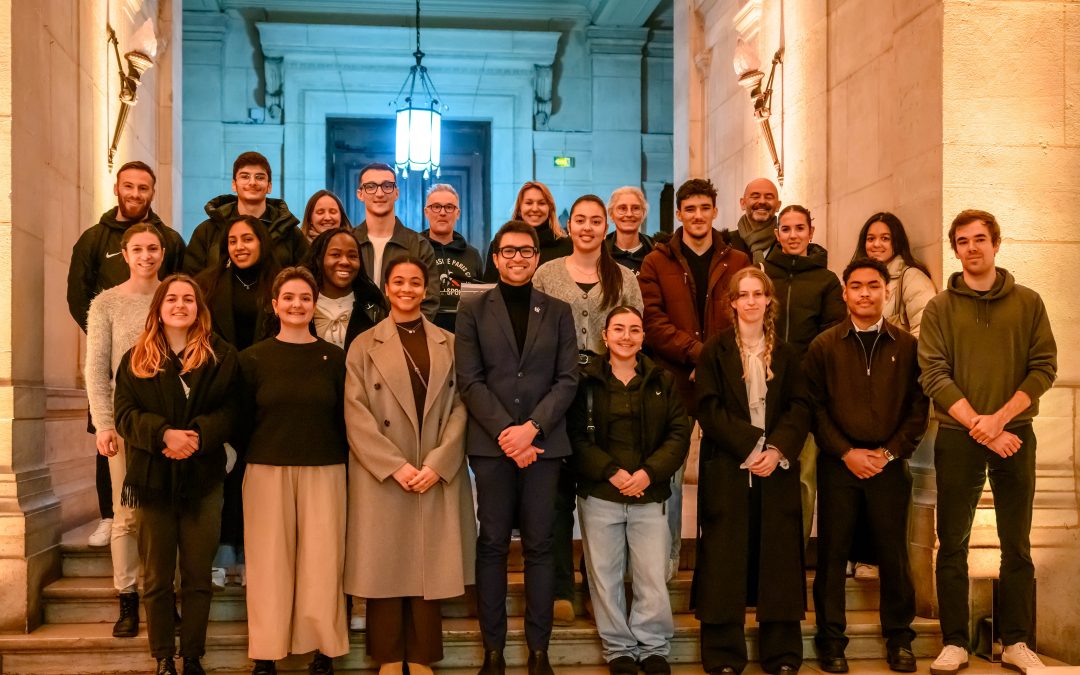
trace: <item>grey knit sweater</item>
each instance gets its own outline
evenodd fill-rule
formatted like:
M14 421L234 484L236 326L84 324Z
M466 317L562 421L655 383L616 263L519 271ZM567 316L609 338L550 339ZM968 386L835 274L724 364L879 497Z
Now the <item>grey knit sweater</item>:
M113 407L113 382L116 370L123 356L134 344L144 329L153 295L131 294L123 292L120 287L113 287L98 294L91 303L88 314L86 359L84 373L91 417L95 428L99 430L114 430Z
M559 258L542 264L535 274L532 281L535 289L563 301L571 305L575 326L579 350L588 350L599 355L605 351L602 334L607 314L613 307L601 308L603 293L599 283L586 293L573 281L566 266L568 258ZM643 302L637 278L631 271L621 265L617 267L622 274L623 288L618 304L631 306L643 312Z

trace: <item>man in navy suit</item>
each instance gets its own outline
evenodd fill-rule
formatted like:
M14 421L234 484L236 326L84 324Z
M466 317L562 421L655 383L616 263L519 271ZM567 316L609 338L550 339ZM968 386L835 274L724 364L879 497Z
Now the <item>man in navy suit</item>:
M516 513L524 553L526 596L525 632L529 650L528 675L553 675L547 653L553 619L554 575L552 540L555 501L560 463L572 453L565 426L565 413L576 396L578 372L574 322L569 305L532 288L531 280L538 264L539 241L534 229L522 221L509 221L494 237L493 261L501 276L496 288L461 303L457 317L455 350L458 385L469 412L467 451L475 479L480 527L477 545L476 576L479 616L486 657L479 675L502 675L506 669L502 654L506 637L507 558Z

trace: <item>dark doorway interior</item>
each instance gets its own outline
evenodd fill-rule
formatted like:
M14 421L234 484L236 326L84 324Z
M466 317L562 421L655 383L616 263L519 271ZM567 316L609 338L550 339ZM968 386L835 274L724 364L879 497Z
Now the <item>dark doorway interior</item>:
M442 127L442 160L441 175L425 179L421 172L409 172L407 177L398 176L399 198L396 207L398 217L410 228L419 231L428 227L422 213L427 190L433 183L449 183L459 192L462 212L456 228L472 245L483 251L487 244L488 230L487 215L490 210L490 122L444 121ZM395 137L395 121L391 118L327 118L327 181L333 191L342 197L349 219L355 224L364 220L364 206L355 196L360 169L371 161L393 164Z

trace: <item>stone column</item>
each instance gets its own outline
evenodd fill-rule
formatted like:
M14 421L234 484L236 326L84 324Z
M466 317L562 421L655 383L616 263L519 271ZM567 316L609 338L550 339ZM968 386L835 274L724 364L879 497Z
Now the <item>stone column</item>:
M641 136L642 132L641 93L643 48L648 35L648 28L639 28L589 26L587 32L592 69L592 142L595 155L604 159L594 163L592 178L595 193L605 195L623 184L640 185L642 157Z

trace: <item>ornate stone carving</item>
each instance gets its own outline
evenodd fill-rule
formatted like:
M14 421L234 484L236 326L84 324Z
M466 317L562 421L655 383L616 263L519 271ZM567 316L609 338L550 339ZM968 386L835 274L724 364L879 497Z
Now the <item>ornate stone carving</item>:
M534 130L546 130L552 109L553 80L552 66L536 64L534 68Z
M270 123L280 124L283 120L282 95L283 89L283 80L282 73L283 57L265 57L264 62L265 92L265 105L268 119Z

